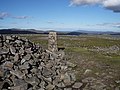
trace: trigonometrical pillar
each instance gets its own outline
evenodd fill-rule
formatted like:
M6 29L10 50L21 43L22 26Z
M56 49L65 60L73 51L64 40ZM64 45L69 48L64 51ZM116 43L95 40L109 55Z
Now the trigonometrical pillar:
M54 52L58 51L57 44L57 33L55 32L49 32L48 41L48 50L52 51L50 52Z

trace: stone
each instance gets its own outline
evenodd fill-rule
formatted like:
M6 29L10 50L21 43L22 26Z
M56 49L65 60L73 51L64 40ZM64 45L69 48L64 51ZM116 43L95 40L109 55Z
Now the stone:
M30 68L28 63L24 63L24 64L19 66L20 70L30 69L28 68Z
M0 77L3 77L4 74L2 69L0 69Z
M11 71L10 72L10 73L16 76L21 79L23 79L23 76L25 76L25 74L19 71L15 71L13 70Z
M87 75L92 74L92 70L88 69L86 69L84 73L84 75Z
M76 67L76 64L70 63L72 62L67 62L68 67L72 67L72 68Z
M120 87L116 87L115 90L120 90Z
M42 81L41 82L39 85L42 89L45 89L45 83L46 82Z
M4 49L6 48L0 48L0 55L6 54L10 51L9 50L8 48Z
M65 84L62 82L58 83L57 86L61 88L65 87Z
M12 40L12 37L10 36L6 36L7 41L8 40Z
M5 67L3 68L10 69L11 70L13 66L13 63L9 61L6 61L3 66Z
M24 52L23 45L21 49L20 47L19 54L23 55L25 51Z
M48 84L46 87L47 90L53 90L55 86L56 85Z
M71 85L71 82L70 75L66 72L64 76L64 79L63 80L65 85L67 86Z
M21 65L22 64L27 60L23 58L21 61Z
M11 46L10 45L10 50L11 54L15 55L16 54L16 50L15 47Z
M35 77L30 77L32 78L25 78L25 81L28 83L32 85L35 85L36 84L35 79Z
M64 88L64 90L72 90L72 88Z
M26 56L25 55L23 59L28 60L32 57L30 56L32 55L28 54Z
M42 76L48 77L52 74L51 71L46 68L43 68L42 74L44 75Z
M81 81L84 83L92 82L96 80L94 77L88 77L84 79Z
M47 78L44 77L44 79L45 81L50 83L51 81L52 83L52 78L51 77Z
M80 88L83 84L80 82L75 82L75 83L72 87L72 88L79 89L80 89Z
M15 53L14 60L16 63L19 59L19 54L17 53Z

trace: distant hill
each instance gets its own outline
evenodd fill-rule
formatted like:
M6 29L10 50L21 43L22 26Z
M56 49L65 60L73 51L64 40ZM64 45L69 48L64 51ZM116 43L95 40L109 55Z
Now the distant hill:
M47 34L52 31L53 33L55 30L50 30L46 31L42 30L28 29L18 29L12 28L14 29L0 29L0 34ZM101 35L105 34L110 35L120 35L120 32L112 32L108 31L104 32L98 31L89 31L81 30L77 30L75 31L66 31L68 32L62 31L55 31L58 33L56 34L63 35Z
M0 34L34 34L43 33L43 31L40 31L32 29L1 29L0 32Z

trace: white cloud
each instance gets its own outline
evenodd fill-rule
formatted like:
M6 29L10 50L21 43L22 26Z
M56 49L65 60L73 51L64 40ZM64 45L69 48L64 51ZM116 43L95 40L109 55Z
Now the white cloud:
M80 4L80 6L83 5L94 5L98 4L103 6L103 7L107 9L112 10L115 12L120 12L120 0L71 0L70 6L73 5L79 6Z
M19 19L26 19L30 17L28 16L15 16L12 18Z
M100 3L102 0L71 0L71 5L92 5Z
M120 23L102 23L100 24L96 24L96 26L102 26L105 27L103 26L113 27L120 28Z
M4 18L9 16L10 15L6 12L0 12L0 19L3 20Z
M103 6L108 9L113 10L115 12L120 12L120 0L107 0L103 2Z

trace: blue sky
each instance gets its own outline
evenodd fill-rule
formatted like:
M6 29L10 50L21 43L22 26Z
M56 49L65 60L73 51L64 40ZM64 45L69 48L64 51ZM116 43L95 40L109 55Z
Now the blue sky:
M79 30L77 29L84 30L89 30L108 31L119 31L120 33L120 0L0 0L0 28L16 28L29 29L46 30L52 29L57 30Z

